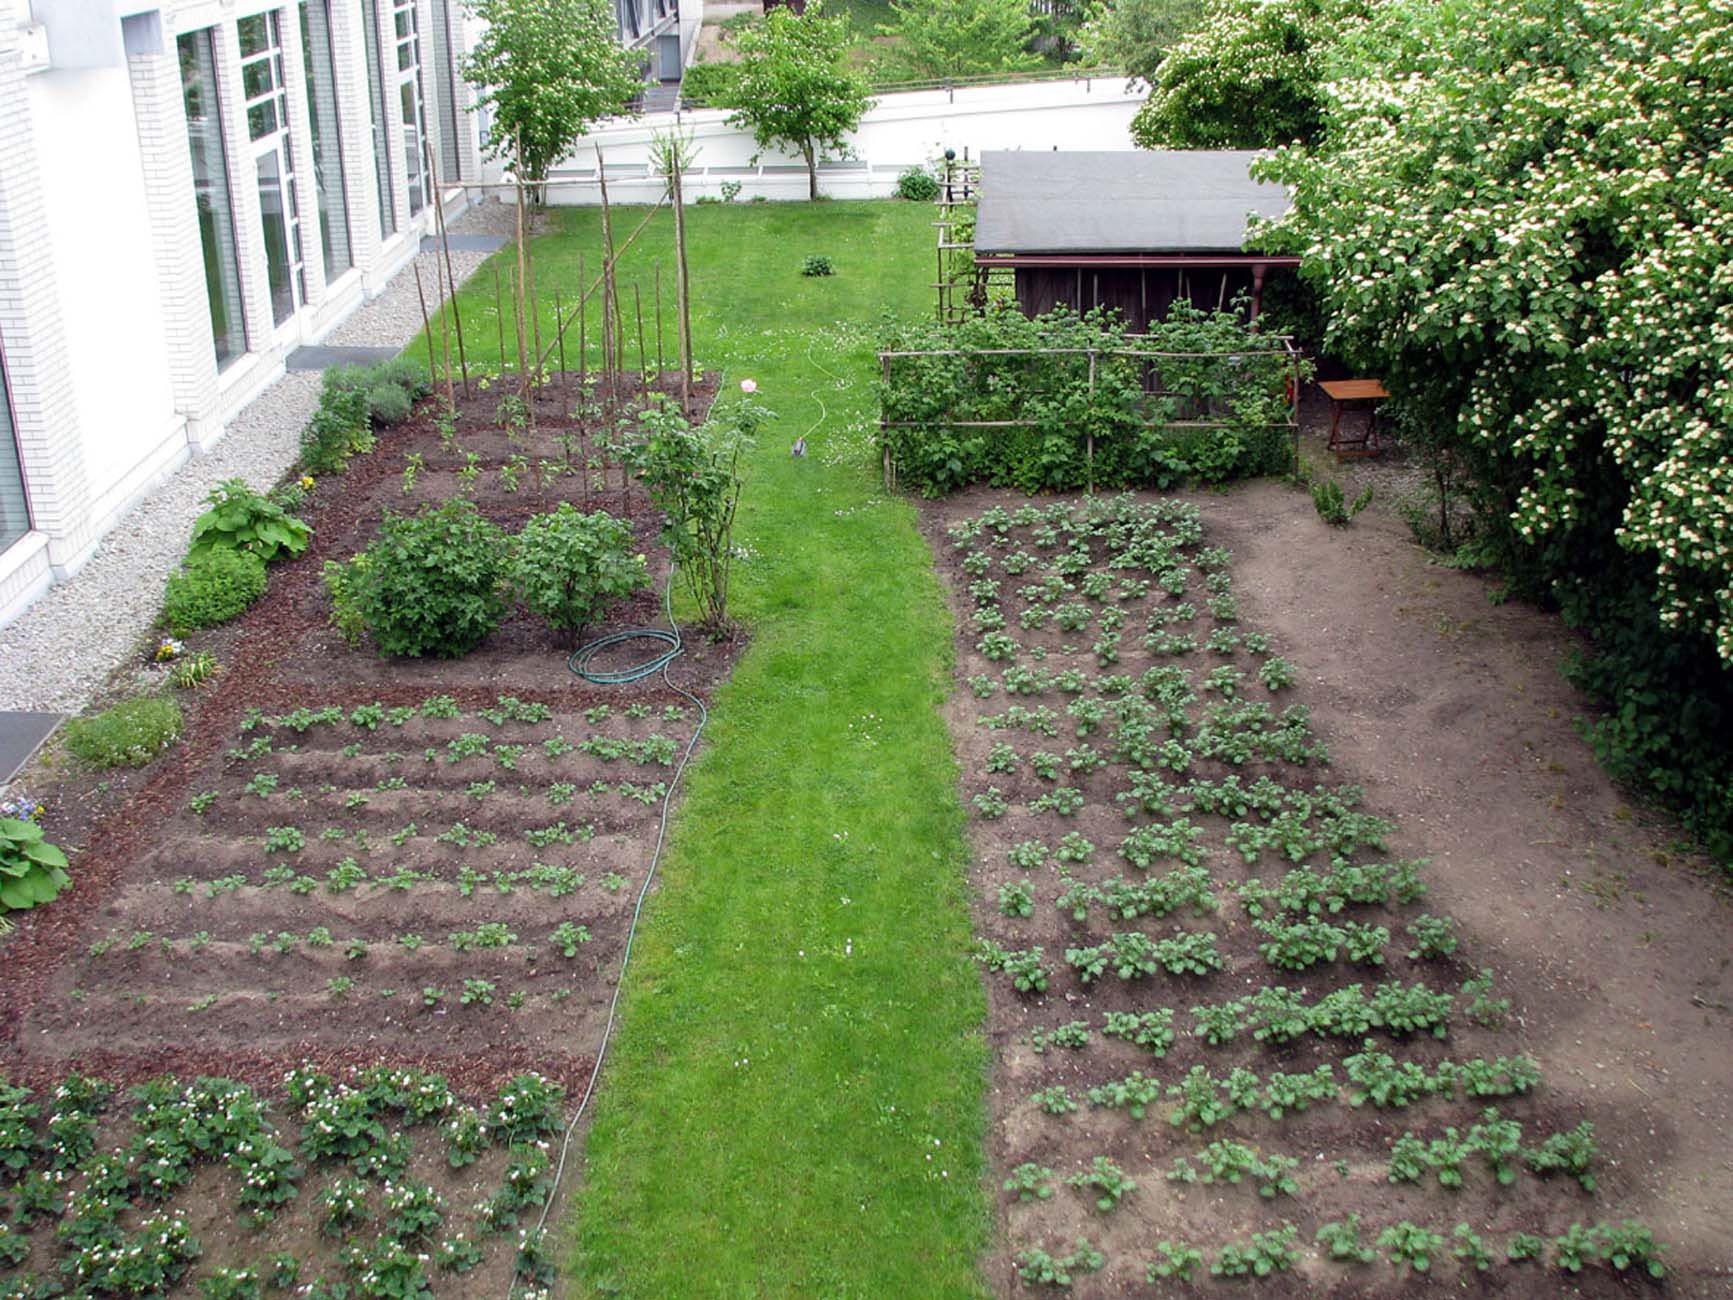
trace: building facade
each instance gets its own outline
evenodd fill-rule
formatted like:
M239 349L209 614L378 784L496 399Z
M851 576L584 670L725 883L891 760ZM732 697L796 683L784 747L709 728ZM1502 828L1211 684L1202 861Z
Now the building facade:
M460 78L465 18L456 0L0 0L0 430L0 625L77 568L134 502L220 434L231 416L282 373L289 351L323 336L415 255L439 192L454 206L482 170L471 88Z

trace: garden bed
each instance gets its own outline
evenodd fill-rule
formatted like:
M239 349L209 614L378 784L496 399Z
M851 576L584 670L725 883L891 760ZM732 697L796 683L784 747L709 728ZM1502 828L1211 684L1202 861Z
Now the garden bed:
M587 1079L611 1001L634 903L648 873L662 801L698 723L696 708L657 677L629 686L595 687L567 670L571 638L517 612L474 652L456 660L384 658L330 628L320 566L364 549L386 510L405 512L463 491L485 517L510 529L563 501L627 518L655 589L620 603L583 638L662 621L661 591L670 571L650 502L588 434L560 421L564 399L544 396L535 432L499 433L493 396L478 391L443 444L429 409L317 488L306 516L315 536L305 555L273 569L268 594L234 625L187 637L186 653L211 650L221 670L198 691L177 692L188 712L183 741L113 790L52 751L19 783L45 802L55 839L76 848L73 889L50 906L17 916L18 932L7 939L0 1072L44 1091L75 1070L124 1086L162 1075L220 1075L255 1087L277 1106L287 1071L310 1066L347 1079L356 1068L385 1065L435 1071L464 1098L481 1103L523 1070L571 1089ZM304 1234L305 1191L265 1235L236 1231L231 1250L204 1240L207 1264L246 1262ZM447 1202L468 1207L505 1158L447 1171L436 1153L413 1158ZM738 649L690 637L673 673L683 686L707 695ZM223 1197L222 1176L200 1172L195 1185ZM694 406L700 419L716 388L709 379ZM113 1124L126 1103L118 1097L100 1112ZM518 456L533 469L515 482L508 470ZM467 482L442 465L471 466ZM308 1186L335 1174L320 1165ZM47 1269L40 1249L26 1267Z
M1429 1251L1428 1271L1524 1292L1620 1290L1606 1259L1644 1190L1628 1173L1670 1149L1636 1114L1557 1086L1526 1052L1536 1037L1517 1017L1541 991L1479 984L1484 918L1465 926L1425 892L1437 879L1397 817L1425 805L1362 798L1355 764L1329 766L1298 670L1238 609L1231 558L1210 523L1216 508L1167 499L1101 507L1088 523L1066 503L973 492L927 509L927 527L958 614L959 692L951 713L972 814L977 908L996 1062L990 1147L1004 1243L988 1269L1003 1292L1069 1275L1077 1295L1118 1294L1191 1270L1198 1282L1267 1270L1276 1293L1398 1288L1421 1280L1407 1251ZM1600 1149L1583 1172L1600 1186L1595 1196L1532 1151L1587 1153L1585 1119ZM1328 1258L1329 1228L1355 1216L1369 1268ZM1592 1225L1581 1276L1568 1276L1570 1224ZM1523 1233L1540 1237L1541 1263L1508 1262ZM1503 1145L1508 1184L1496 1178L1490 1154ZM1247 536L1239 497L1224 508Z

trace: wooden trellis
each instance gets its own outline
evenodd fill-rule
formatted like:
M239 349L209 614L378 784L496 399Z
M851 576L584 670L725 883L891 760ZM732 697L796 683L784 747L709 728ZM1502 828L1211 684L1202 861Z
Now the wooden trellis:
M883 385L888 392L893 382L893 367L898 360L947 357L1087 357L1087 391L1094 393L1102 358L1127 358L1141 363L1144 395L1153 400L1172 398L1197 403L1197 395L1164 387L1160 362L1277 359L1287 368L1287 418L1280 422L1251 426L1240 420L1208 417L1209 397L1205 398L1202 418L1151 419L1147 427L1167 429L1216 429L1274 428L1287 429L1295 472L1299 465L1299 396L1301 385L1301 353L1287 336L1272 336L1267 349L1212 352L1179 352L1130 347L971 348L880 351L879 356ZM947 417L921 421L888 421L882 401L879 428L884 486L891 491L897 487L898 475L888 436L892 429L1004 429L1036 427L1037 421L1025 419L970 420ZM1093 430L1084 431L1089 493L1094 491L1095 440Z

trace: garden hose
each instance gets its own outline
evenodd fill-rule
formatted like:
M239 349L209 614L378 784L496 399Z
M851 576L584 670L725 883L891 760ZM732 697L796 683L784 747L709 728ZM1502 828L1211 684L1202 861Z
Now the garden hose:
M565 1129L549 1190L533 1231L538 1235L543 1231L561 1186L573 1139L593 1095L608 1050L642 909L663 853L672 801L683 773L708 722L708 709L697 695L673 682L668 673L669 666L684 650L683 639L672 611L671 596L674 574L670 571L664 594L664 607L670 628L640 627L602 637L581 647L567 659L568 669L585 681L600 685L621 685L643 680L660 672L666 685L693 705L698 711L698 723L676 766L663 799L652 856L632 912L618 976L610 1003L602 1040L576 1111ZM650 640L665 643L669 648L643 663L625 669L594 673L587 666L597 653L605 649L635 640ZM517 1295L518 1267L514 1265L510 1295Z

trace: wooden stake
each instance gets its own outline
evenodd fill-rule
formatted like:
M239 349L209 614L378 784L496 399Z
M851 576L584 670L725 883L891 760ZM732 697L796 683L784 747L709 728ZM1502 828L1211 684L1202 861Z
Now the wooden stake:
M504 318L500 268L497 262L494 267L494 279L497 335L497 354L502 379L507 370L507 355L504 345Z
M585 255L580 251L579 258L579 278L580 298L577 310L579 326L580 388L584 391L587 400L587 323L589 292L584 286L585 274Z
M640 365L640 384L647 390L646 376L647 366L644 333L644 323L639 285L634 281L634 297L637 341Z
M430 385L436 389L438 385L438 374L434 354L427 303L418 264L412 262L427 344L428 362L430 373Z
M517 256L513 285L514 327L519 367L519 393L526 412L532 410L531 374L526 353L526 341L525 302L527 269L526 193L521 175L515 177ZM517 159L521 162L521 138L518 144Z
M693 360L690 328L688 271L686 254L682 188L682 171L677 150L671 152L670 174L675 227L677 309L680 352L682 413L690 417Z
M564 345L563 312L560 292L557 285L554 290L556 313L556 325L560 327L557 332L556 345L558 350L559 372L561 376L562 390L570 389L567 381L566 358Z
M424 133L423 144L434 201L436 226L445 273L446 290L443 296L449 297L455 330L463 386L466 398L470 396L466 354L454 275L452 270L448 235L439 194L439 183L428 138ZM450 386L448 357L446 364L448 375L448 390ZM443 325L443 308L442 304L442 329Z
M613 402L617 404L620 343L616 317L614 267L615 253L612 236L611 211L605 175L605 161L598 143L595 148L598 165L598 177L601 205L604 253L603 282L603 343L605 378Z
M658 258L654 268L654 312L657 368L657 385L659 389L663 383L664 365L660 263Z

